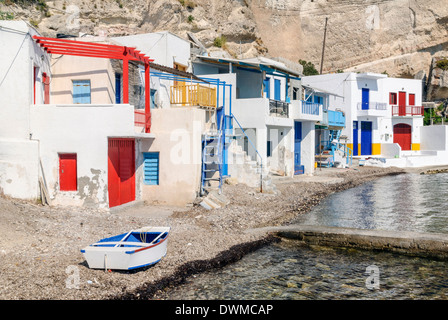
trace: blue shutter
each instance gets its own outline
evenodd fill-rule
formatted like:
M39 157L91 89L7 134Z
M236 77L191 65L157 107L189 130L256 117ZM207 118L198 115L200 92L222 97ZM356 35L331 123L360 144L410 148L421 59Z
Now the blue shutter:
M264 91L266 94L266 98L270 99L270 79L271 78L267 77L263 80L264 86Z
M274 81L274 99L278 101L282 100L281 99L281 91L280 80L276 79Z
M91 102L91 89L90 80L73 80L73 103L76 104L90 104Z
M143 153L144 161L143 169L144 171L143 176L144 180L144 184L149 185L158 185L159 183L159 153L157 152L149 152L147 153Z

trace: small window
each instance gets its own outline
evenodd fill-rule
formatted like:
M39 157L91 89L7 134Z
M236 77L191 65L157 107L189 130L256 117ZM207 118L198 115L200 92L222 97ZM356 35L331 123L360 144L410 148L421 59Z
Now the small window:
M116 104L121 104L122 98L122 75L118 73L115 73L115 100Z
M392 105L396 105L397 103L397 93L390 93L390 100L389 104Z
M73 80L73 103L76 104L90 104L91 102L91 87L90 80Z
M144 184L147 185L159 185L159 152L146 152L148 153L143 153L144 161L143 168L144 172L143 174Z
M59 187L60 191L77 191L77 154L59 154Z
M267 141L267 157L271 157L272 155L272 141Z

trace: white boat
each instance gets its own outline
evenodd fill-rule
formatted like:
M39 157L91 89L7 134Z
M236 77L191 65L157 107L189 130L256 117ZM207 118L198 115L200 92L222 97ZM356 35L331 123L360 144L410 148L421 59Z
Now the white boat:
M105 238L88 246L81 250L88 264L89 268L95 269L130 270L144 267L152 265L158 262L166 255L167 249L167 241L170 229L169 227L144 227L139 229L133 230L127 233Z

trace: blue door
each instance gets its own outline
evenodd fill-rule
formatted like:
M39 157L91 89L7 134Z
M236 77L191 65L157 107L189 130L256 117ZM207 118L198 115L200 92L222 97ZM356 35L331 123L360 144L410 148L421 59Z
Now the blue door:
M353 155L356 156L358 155L358 121L353 121Z
M301 150L302 130L302 123L300 122L295 122L294 125L294 138L295 136L294 143L294 174L296 175L305 173L304 172L304 167L301 163Z
M264 87L264 91L266 95L266 98L270 99L270 79L271 78L267 77L263 80Z
M281 91L280 84L280 80L276 79L274 81L274 98L275 100L280 101L280 97L281 97L280 93Z
M372 122L368 121L361 121L361 155L371 155L372 153Z
M91 87L90 80L73 80L73 103L76 104L90 104L91 102Z
M369 108L369 89L367 88L362 88L362 110L368 110Z

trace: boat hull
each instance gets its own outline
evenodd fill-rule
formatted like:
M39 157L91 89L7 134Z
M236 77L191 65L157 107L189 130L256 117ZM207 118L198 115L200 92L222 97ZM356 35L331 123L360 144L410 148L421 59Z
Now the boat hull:
M140 245L133 242L129 246L125 241L118 246L113 245L107 246L108 242L100 241L81 250L87 262L89 268L96 269L131 270L140 268L152 265L160 261L167 254L168 232L165 237L153 244L143 243Z

